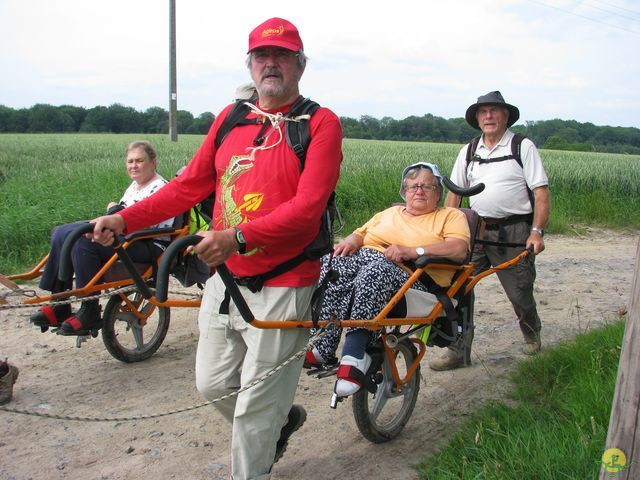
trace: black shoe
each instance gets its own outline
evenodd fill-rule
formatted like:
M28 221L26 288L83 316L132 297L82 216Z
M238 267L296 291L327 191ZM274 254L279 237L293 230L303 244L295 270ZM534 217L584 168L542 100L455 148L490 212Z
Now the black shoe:
M71 306L68 304L54 305L53 307L47 306L40 307L37 311L30 316L31 323L42 328L57 326L71 315Z
M64 321L57 333L61 335L84 335L101 327L101 316L99 300L83 301L77 313Z
M275 464L283 455L286 450L288 443L288 441L292 434L302 426L306 420L307 414L304 408L299 405L293 405L288 414L288 419L286 424L282 427L277 445L274 461Z

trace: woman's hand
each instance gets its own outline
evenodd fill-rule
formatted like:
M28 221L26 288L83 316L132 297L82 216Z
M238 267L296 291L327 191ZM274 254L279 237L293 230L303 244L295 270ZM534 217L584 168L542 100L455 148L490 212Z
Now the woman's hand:
M353 233L347 237L339 242L334 248L334 256L350 256L357 252L362 246L364 241L363 237L360 236L354 233Z
M397 263L401 263L408 260L414 260L418 258L418 255L415 247L409 247L393 244L386 248L384 252L385 257L390 260Z

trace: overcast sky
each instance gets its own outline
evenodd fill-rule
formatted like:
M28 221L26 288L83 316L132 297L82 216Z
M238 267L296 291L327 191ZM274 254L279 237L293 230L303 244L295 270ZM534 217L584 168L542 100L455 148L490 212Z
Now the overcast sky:
M479 95L499 89L507 101L521 108L521 123L528 120L569 119L603 125L640 127L640 3L636 0L407 0L403 1L295 0L262 1L176 0L178 108L197 115L206 111L216 113L232 100L236 86L250 80L244 63L249 31L268 17L279 16L292 21L300 30L309 62L301 83L301 93L334 110L338 115L358 118L364 115L399 119L428 113L446 118L461 117ZM27 108L37 103L90 107L118 103L143 111L154 105L169 109L169 0L0 0L0 104L15 108Z

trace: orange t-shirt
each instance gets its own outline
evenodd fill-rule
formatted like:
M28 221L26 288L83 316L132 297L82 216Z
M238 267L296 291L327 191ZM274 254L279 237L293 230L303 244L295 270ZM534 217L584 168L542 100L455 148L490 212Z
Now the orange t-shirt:
M466 216L460 210L448 207L438 208L433 212L418 216L403 215L404 206L394 206L375 215L363 226L355 230L354 233L364 238L363 248L371 248L382 252L388 247L393 244L412 247L424 246L441 242L448 238L456 238L465 241L469 250L470 246L470 234ZM451 270L427 268L427 272L440 286L449 286L453 274Z

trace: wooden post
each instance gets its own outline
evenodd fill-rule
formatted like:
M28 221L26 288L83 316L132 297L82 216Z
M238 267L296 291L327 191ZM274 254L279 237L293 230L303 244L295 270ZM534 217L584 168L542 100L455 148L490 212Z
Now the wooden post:
M170 91L169 128L170 138L173 142L177 141L177 85L176 62L176 13L175 0L170 0L170 73Z
M640 240L636 255L634 276L630 296L627 320L617 375L617 380L602 466L600 473L600 480L610 479L629 480L640 479L640 300ZM626 458L623 465L616 449L620 450Z

